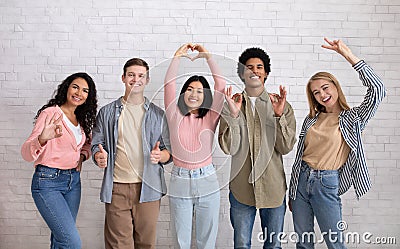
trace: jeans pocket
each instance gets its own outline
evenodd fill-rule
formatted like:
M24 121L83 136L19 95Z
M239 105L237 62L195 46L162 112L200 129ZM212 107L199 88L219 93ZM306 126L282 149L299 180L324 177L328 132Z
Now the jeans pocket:
M321 178L321 184L324 188L331 189L338 189L339 181L339 179L338 174L329 174L325 175L322 175Z
M44 166L42 166L38 165L33 176L31 189L33 190L54 189L58 189L67 185L67 179L61 176L59 172L60 170L55 168L51 168Z
M34 176L39 178L40 180L45 179L51 180L52 179L56 179L59 175L59 170L55 168L51 168L44 166L42 166L38 165Z

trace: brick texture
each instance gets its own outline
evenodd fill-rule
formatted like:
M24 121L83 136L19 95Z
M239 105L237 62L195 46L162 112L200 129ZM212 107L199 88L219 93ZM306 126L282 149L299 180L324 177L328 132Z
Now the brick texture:
M388 92L375 117L371 120L363 134L369 169L373 184L372 190L358 201L352 189L342 197L343 219L348 223L348 232L372 233L371 242L349 243L348 248L397 248L398 245L372 243L379 237L394 237L400 241L400 200L398 192L400 188L400 113L397 108L400 102L400 2L396 0L350 0L341 2L330 0L201 0L170 1L102 0L90 1L10 0L0 2L0 233L0 249L49 248L49 230L37 210L30 195L30 183L33 171L32 164L23 161L20 155L20 146L30 133L34 114L49 98L58 84L69 74L79 71L89 72L97 84L99 105L104 105L122 94L123 85L120 79L124 62L131 57L143 57L151 66L151 82L145 94L162 107L162 82L170 59L176 49L185 42L201 43L215 54L228 81L237 92L244 87L236 75L236 59L246 47L259 46L267 50L272 59L272 71L266 83L268 91L277 92L280 83L288 88L288 98L295 110L299 130L303 119L307 112L307 100L305 94L305 85L311 74L322 70L331 72L337 76L343 87L349 103L353 106L360 102L365 92L356 74L344 59L334 53L320 48L324 37L343 39L358 56L366 60L384 80ZM102 171L89 161L85 163L82 175L82 201L77 222L85 249L103 249L104 205L99 200ZM229 220L229 208L227 183L229 176L229 158L223 154L216 143L214 159L222 189L219 230L217 248L224 249L233 247L232 230ZM168 199L163 197L159 220L157 249L173 248ZM295 248L290 236L293 231L291 213L287 211L285 222L288 243L283 244L283 248ZM200 60L193 63L185 62L182 72L208 70ZM284 157L286 175L289 180L295 150ZM257 238L260 231L260 223L257 217L253 233L253 248L262 247ZM169 180L170 166L166 166L166 173ZM316 248L326 248L323 243Z

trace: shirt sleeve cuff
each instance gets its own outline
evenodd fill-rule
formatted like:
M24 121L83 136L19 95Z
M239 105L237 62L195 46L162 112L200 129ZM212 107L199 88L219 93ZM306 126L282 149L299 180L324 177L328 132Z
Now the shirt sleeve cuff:
M364 60L360 60L360 61L353 65L353 67L356 71L360 71L365 65L366 67L366 64Z

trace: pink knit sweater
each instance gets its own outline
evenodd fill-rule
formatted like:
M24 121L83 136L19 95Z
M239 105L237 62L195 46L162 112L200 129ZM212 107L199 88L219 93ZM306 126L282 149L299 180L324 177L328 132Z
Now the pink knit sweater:
M50 140L43 146L40 145L38 138L44 128L46 116L50 118L56 113L56 118L63 114L59 106L53 106L45 109L41 112L36 122L32 132L28 139L24 143L21 148L21 152L23 159L29 162L34 161L34 166L41 164L52 168L65 169L69 169L76 168L81 154L85 155L87 160L91 154L90 147L90 142L86 140L85 133L81 127L82 137L81 143L77 144L73 133L63 119L62 122L62 126L63 136Z
M169 128L173 159L175 165L183 168L194 169L208 165L212 163L212 159L214 135L223 105L224 99L224 91L226 83L225 79L221 75L218 66L212 58L208 59L207 62L211 70L215 84L213 102L211 108L203 118L198 118L194 113L187 116L182 115L177 105L176 88L176 78L179 66L179 58L175 57L172 61L166 75L164 89L164 101Z

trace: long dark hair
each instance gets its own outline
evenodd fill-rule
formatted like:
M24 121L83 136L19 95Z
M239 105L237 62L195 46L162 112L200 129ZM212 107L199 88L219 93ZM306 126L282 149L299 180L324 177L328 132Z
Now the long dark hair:
M97 93L94 81L87 73L82 72L78 72L71 75L66 78L58 87L53 94L54 98L50 99L47 104L46 104L39 109L34 119L36 120L42 111L47 108L57 105L60 106L64 104L67 100L67 95L68 89L70 85L75 79L80 78L84 79L87 83L89 88L88 96L84 104L78 106L74 112L79 123L83 129L87 138L89 138L92 129L95 123L96 118L97 106Z
M184 100L184 94L189 86L191 82L198 81L202 84L203 88L203 92L204 96L203 101L199 109L197 118L203 118L207 113L210 109L213 101L213 97L210 88L210 86L205 77L197 75L193 75L186 81L182 87L178 101L177 105L181 113L186 116L190 115L190 113L186 104Z

